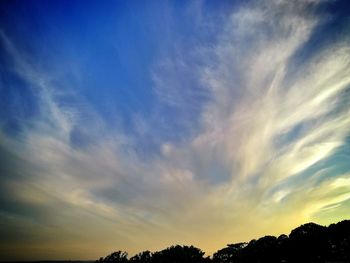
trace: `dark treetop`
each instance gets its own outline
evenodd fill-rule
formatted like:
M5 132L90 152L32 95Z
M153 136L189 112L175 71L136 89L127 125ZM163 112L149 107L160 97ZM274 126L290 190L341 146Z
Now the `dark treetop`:
M350 220L345 220L327 227L313 223L309 223L302 225L295 229L288 235L283 234L278 237L272 236L266 236L243 243L230 244L214 253L212 257L205 257L204 253L201 249L191 246L172 246L157 252L144 251L130 258L126 252L118 251L96 261L97 262L115 262L126 263L130 262L137 263L207 263L211 262L216 263L255 263L293 262L297 263L330 262L335 263L346 262L350 263Z

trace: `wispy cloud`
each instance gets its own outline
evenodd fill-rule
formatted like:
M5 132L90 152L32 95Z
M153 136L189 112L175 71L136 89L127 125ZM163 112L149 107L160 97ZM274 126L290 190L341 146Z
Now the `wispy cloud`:
M57 87L47 74L35 68L18 50L4 32L0 30L0 39L13 60L13 70L23 79L36 95L41 109L30 127L26 127L24 137L20 139L1 133L1 160L7 160L2 169L7 172L0 190L9 194L1 198L9 205L1 207L1 215L11 229L18 225L23 225L18 236L24 233L35 238L34 243L44 251L50 235L58 235L59 239L49 241L57 247L57 255L68 248L75 242L81 242L80 255L92 242L97 249L83 256L88 257L117 248L133 252L145 249L156 249L174 243L194 243L210 253L229 242L246 240L266 233L276 234L288 231L291 227L312 219L327 221L318 214L325 210L335 210L349 199L349 174L322 167L326 163L331 168L338 164L326 162L345 145L350 128L349 105L344 96L348 96L350 81L350 55L348 42L338 39L306 58L301 55L316 30L324 21L314 8L317 1L275 1L252 1L235 9L217 30L217 42L203 47L197 41L195 57L187 56L181 45L177 47L176 55L162 58L153 70L154 90L162 106L155 107L154 118L161 116L164 105L175 108L177 118L184 118L183 129L191 129L191 135L180 141L159 141L159 153L146 160L135 149L135 138L117 130L107 130L98 114L88 105L62 106L57 99ZM85 147L75 147L71 136L80 125L92 139ZM139 124L149 133L156 129L149 128L156 122L139 120ZM81 121L80 115L89 114L89 120ZM205 14L197 11L205 21Z

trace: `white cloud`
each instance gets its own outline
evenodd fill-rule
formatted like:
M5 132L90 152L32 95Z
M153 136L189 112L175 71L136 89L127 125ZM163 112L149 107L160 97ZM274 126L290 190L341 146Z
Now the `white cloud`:
M159 155L147 161L139 157L133 149L133 139L118 131L106 131L86 148L73 148L69 141L69 135L77 121L78 109L64 109L55 102L55 88L43 73L36 72L16 50L13 45L2 32L1 37L14 60L16 71L37 91L42 109L33 129L28 129L24 142L2 141L5 146L12 142L14 154L26 160L27 176L16 178L23 186L12 185L13 192L19 199L39 206L43 204L46 214L55 213L55 202L59 202L59 207L80 216L87 211L89 220L77 223L100 239L99 229L106 230L105 223L116 231L106 235L112 242L121 243L127 235L126 249L135 250L154 248L182 241L193 242L210 252L228 242L246 240L271 231L277 232L290 229L292 222L296 225L307 220L326 206L333 206L348 199L348 177L336 175L320 182L306 177L303 187L291 178L300 176L312 166L325 160L344 144L350 128L349 110L341 99L343 92L347 91L350 83L349 44L341 41L321 50L302 63L297 64L294 56L305 44L320 21L318 16L307 14L306 3L314 1L269 1L269 5L259 1L244 5L233 13L226 22L216 45L205 49L205 66L190 67L185 56L166 58L154 74L155 90L162 102L181 109L186 118L186 111L201 110L196 120L200 127L196 134L181 143L162 142ZM77 224L75 216L64 214L57 224L74 232L73 238L82 238L71 229ZM211 95L211 99L199 107L198 97ZM149 124L139 122L138 129L148 131ZM91 124L103 122L95 114ZM275 188L287 180L291 180L287 187ZM44 201L48 198L53 205L49 208ZM217 243L213 245L212 235L217 235ZM271 222L261 219L268 215ZM185 82L190 76L190 83Z

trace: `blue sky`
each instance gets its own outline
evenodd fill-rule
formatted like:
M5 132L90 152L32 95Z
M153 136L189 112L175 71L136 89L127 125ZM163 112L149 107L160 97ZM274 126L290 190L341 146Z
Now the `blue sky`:
M350 204L349 119L350 51L349 41L350 5L345 1L310 0L228 1L1 1L0 8L0 223L0 259L95 259L114 250L123 249L132 254L142 250L156 250L172 244L194 244L210 254L228 243L250 240L261 235L287 233L295 226L310 221L327 224L346 218Z

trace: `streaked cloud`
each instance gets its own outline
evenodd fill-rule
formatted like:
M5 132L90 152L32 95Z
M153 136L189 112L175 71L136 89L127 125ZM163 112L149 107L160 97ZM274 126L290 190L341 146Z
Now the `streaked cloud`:
M215 40L208 44L193 37L193 49L189 51L178 33L174 37L174 52L161 54L149 74L153 81L154 105L146 119L141 113L133 115L133 131L129 133L119 125L111 126L89 102L71 87L60 88L62 72L50 72L36 66L35 58L21 52L19 48L4 31L0 31L0 40L11 61L7 65L15 75L24 82L37 101L40 110L30 121L20 120L23 125L21 136L17 137L0 130L1 198L0 216L4 226L0 240L5 252L0 256L6 258L16 247L25 250L34 258L95 258L116 249L125 249L132 253L148 249L153 250L177 243L191 243L210 253L228 243L247 240L261 235L287 233L293 227L310 220L325 224L346 217L343 207L348 207L350 188L349 168L347 164L348 152L343 159L338 157L348 145L350 122L349 102L350 72L350 58L348 36L340 37L313 51L309 45L318 30L327 23L327 13L316 8L322 1L276 1L251 1L234 7L229 15L220 17L210 15L199 2L185 10L195 15L197 25L204 24L211 33L215 27ZM172 136L162 136L162 117L168 112L181 130L166 129ZM146 143L147 137L152 139L152 155L138 150L137 145ZM69 96L75 103L65 104L60 101L60 96ZM225 23L214 26L219 19ZM336 167L345 167L345 173ZM8 237L12 230L15 236Z

